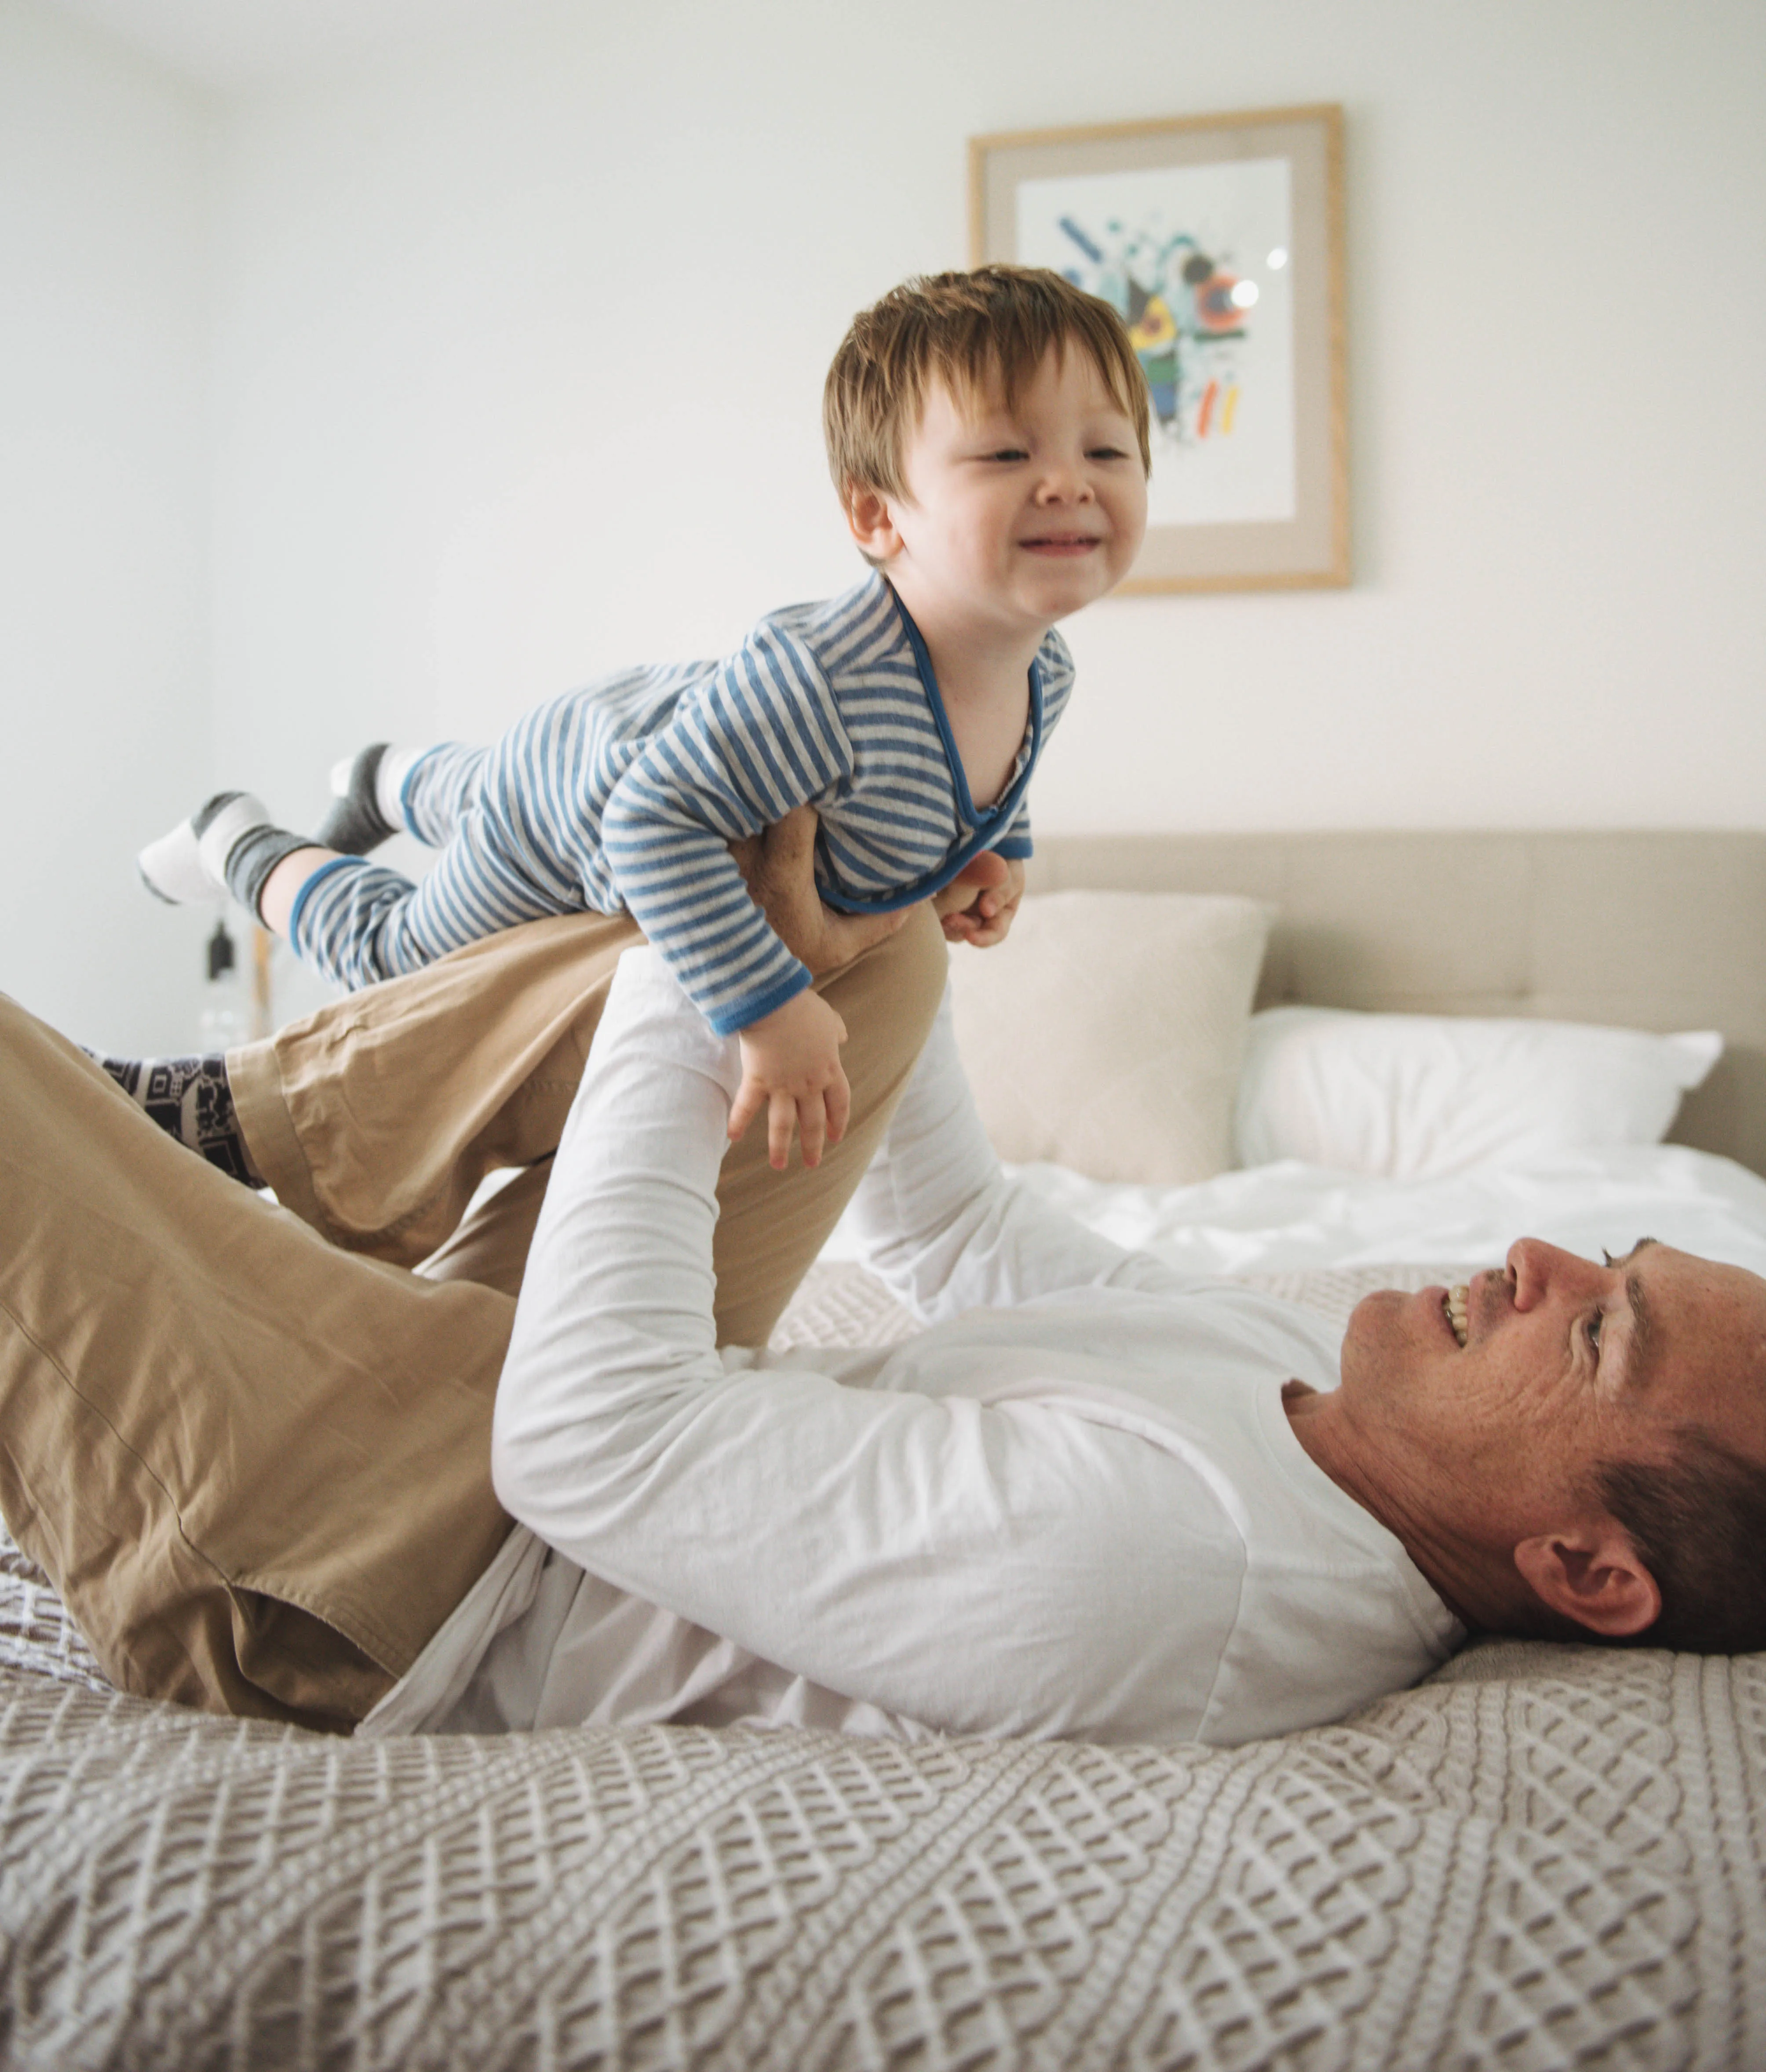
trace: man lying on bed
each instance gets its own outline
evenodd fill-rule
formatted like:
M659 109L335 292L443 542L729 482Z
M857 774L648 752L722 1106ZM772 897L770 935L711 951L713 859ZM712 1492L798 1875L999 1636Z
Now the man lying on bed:
M1474 1627L1731 1649L1761 1646L1766 1513L1766 1282L1655 1246L1599 1267L1525 1240L1466 1291L1370 1297L1342 1341L1311 1316L1246 1290L1184 1281L1081 1229L1005 1181L977 1123L938 999L944 944L926 913L826 982L848 1029L854 1128L815 1174L769 1174L764 1149L724 1153L735 1049L715 1037L618 919L544 921L349 1001L228 1063L241 1156L301 1217L269 1207L155 1131L97 1066L14 1008L1 1021L0 1507L121 1685L215 1708L381 1732L665 1720L1228 1743L1332 1718L1426 1671ZM935 1328L894 1351L763 1355L715 1345L760 1340L851 1189L867 1260ZM453 1224L480 1170L544 1155L558 1157L508 1188L446 1246L427 1280L355 1254L417 1257ZM852 945L805 908L772 917L813 968ZM510 1265L545 1191L512 1335Z

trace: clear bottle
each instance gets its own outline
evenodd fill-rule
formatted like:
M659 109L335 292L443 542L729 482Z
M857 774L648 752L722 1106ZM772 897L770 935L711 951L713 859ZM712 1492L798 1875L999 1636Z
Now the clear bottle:
M252 1003L235 942L223 919L218 919L206 946L207 977L199 1019L199 1046L203 1055L220 1053L246 1043L253 1036Z

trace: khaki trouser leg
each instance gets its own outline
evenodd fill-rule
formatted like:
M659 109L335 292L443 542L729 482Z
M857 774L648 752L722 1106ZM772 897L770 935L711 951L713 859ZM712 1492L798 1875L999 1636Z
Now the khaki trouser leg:
M126 1688L222 1710L344 1726L360 1717L414 1659L499 1545L508 1526L488 1486L488 1423L521 1268L545 1169L525 1172L463 1231L455 1223L484 1170L547 1158L568 1112L617 954L636 939L628 923L581 917L533 924L341 1002L230 1061L242 1125L261 1172L307 1224L254 1198L158 1132L87 1059L8 1004L0 1029L0 1507L21 1544L49 1572L111 1676ZM944 943L929 915L917 914L898 936L824 985L851 1032L844 1058L854 1094L853 1127L815 1173L772 1174L758 1125L725 1162L717 1251L720 1335L739 1343L763 1342L869 1161L918 1054L943 983ZM351 1251L408 1261L441 1246L426 1279Z
M480 1178L495 1168L528 1166L556 1148L620 953L643 939L628 918L585 915L536 922L484 939L415 974L352 993L262 1042L229 1053L228 1063L237 1116L258 1170L283 1203L335 1244L413 1267L452 1235Z
M438 1285L336 1250L163 1135L86 1057L8 1001L0 1001L0 1507L20 1545L48 1572L110 1677L124 1689L224 1711L347 1728L401 1675L508 1531L484 1472L484 1437L514 1305L504 1294L464 1283Z
M228 1060L237 1113L257 1167L282 1200L334 1242L446 1278L470 1278L515 1293L545 1187L545 1166L569 1113L620 953L642 939L628 919L587 915L533 923L467 948L423 972L352 996ZM814 1170L775 1174L767 1164L764 1130L756 1123L724 1161L714 1254L719 1342L763 1344L876 1150L924 1039L944 985L945 948L935 921L922 909L895 937L821 983L850 1031L842 1059L854 1092L848 1136ZM463 1227L459 1218L480 1178L496 1166L529 1167Z

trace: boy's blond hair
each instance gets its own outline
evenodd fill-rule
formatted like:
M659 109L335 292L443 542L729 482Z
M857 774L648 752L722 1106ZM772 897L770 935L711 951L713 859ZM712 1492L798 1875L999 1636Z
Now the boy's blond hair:
M822 418L830 471L843 503L860 487L898 497L907 493L902 468L905 443L920 419L930 380L942 379L960 404L977 398L997 382L1010 409L1049 351L1076 343L1089 355L1112 397L1135 426L1143 467L1151 468L1147 386L1124 325L1114 308L1049 269L990 264L969 271L910 278L856 316L834 359L825 386Z

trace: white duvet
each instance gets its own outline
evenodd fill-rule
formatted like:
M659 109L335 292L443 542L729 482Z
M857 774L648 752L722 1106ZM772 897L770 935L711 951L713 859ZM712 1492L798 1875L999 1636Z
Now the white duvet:
M1766 1181L1730 1160L1676 1145L1591 1149L1439 1178L1398 1182L1287 1161L1224 1174L1200 1184L1171 1187L1095 1182L1064 1168L1039 1164L1015 1169L1023 1184L1102 1235L1200 1274L1283 1275L1395 1263L1499 1264L1509 1243L1523 1234L1542 1237L1586 1256L1624 1251L1641 1236L1766 1273Z

